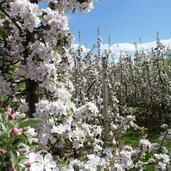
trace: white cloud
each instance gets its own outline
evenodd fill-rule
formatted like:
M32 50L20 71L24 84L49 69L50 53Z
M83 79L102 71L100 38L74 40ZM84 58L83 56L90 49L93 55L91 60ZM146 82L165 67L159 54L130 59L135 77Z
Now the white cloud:
M135 51L135 44L127 43L118 43L120 44L115 44L111 45L110 50L111 50L115 60L118 60L121 52L121 50L123 54L133 55ZM151 41L153 42L148 42L140 44L136 44L137 48L140 49L144 50L146 51L151 50L151 49L156 47L156 41ZM171 47L171 37L170 39L160 40L160 41L164 46ZM87 54L91 49L86 47L83 45L81 45L83 53L83 54ZM102 51L104 50L108 50L108 44L102 44L101 47ZM73 47L74 50L78 49L79 45L80 44L74 44ZM92 51L96 53L96 50Z
M86 46L82 45L81 44L82 52L86 54L87 53L91 50L90 49L85 47ZM78 44L74 44L72 48L76 50L76 48L77 50L80 45Z
M122 50L123 53L132 54L135 52L135 45L130 43L118 43L120 44L115 44L111 45L110 49L111 49L113 55L114 53L116 59L117 58L118 58ZM138 49L142 49L147 51L151 49L152 48L156 47L156 41L152 41L154 42L150 42L139 44L137 44ZM171 45L171 37L170 39L162 40L160 40L163 45L168 46L170 47ZM108 49L108 44L102 44L102 48L103 50Z

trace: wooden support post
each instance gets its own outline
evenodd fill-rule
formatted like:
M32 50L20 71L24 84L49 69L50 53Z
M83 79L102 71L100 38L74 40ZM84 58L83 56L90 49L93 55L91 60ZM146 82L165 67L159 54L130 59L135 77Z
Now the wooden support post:
M107 142L108 130L108 100L107 85L107 58L108 60L107 56L103 56L102 59L103 77L101 78L103 78L102 82L103 80L103 85L102 89L103 95L103 120L104 126L103 124L104 128L104 140L105 146Z

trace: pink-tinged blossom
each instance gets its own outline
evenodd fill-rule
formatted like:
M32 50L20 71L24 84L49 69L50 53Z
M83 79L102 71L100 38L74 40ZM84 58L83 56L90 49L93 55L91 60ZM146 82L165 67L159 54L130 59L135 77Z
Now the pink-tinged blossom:
M13 127L11 133L14 137L15 136L21 133L21 132L18 128L14 127L14 129Z
M14 2L10 2L10 6L11 10L10 13L14 16L18 17L19 16L22 20L25 23L22 26L22 28L29 30L31 32L33 32L33 29L38 27L40 23L40 20L38 15L40 14L39 12L38 5L36 4L31 3L29 0L15 0Z

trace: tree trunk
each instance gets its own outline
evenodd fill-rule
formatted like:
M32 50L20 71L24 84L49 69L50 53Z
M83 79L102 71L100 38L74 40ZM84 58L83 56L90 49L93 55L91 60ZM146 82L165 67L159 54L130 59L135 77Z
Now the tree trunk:
M36 111L36 107L35 105L38 101L38 96L37 92L38 88L38 82L34 81L36 80L32 80L29 78L25 81L26 91L26 101L28 104L29 109L28 111L28 115L31 119L33 117L33 113L37 112ZM26 36L25 42L23 42L23 45L25 49L23 53L24 57L24 64L27 65L27 59L29 55L30 51L29 53L28 46L30 42L34 42L34 34L29 32L28 30L25 36Z
M26 82L26 92L27 90L26 100L28 104L29 109L28 111L28 115L31 119L33 117L33 113L37 112L36 111L36 107L35 105L38 101L38 93L37 95L38 84L37 82L33 80L27 79Z

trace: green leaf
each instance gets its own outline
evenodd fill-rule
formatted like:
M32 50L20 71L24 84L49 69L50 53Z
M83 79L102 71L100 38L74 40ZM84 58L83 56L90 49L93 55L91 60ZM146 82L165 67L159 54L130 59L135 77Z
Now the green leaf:
M0 112L1 114L4 113L4 109L0 109ZM1 101L1 103L2 103L2 102Z
M45 122L41 119L37 118L29 118L31 119L26 119L18 123L18 128L22 128L30 126L34 126L39 125L44 123Z
M2 102L3 105L7 100L9 98L7 96L0 96L0 100ZM1 109L0 111L3 111L3 109ZM0 16L1 19L2 17ZM1 14L0 14L1 15Z
M5 19L5 14L1 13L0 12L0 17L1 19Z
M2 113L0 115L0 120L3 122L7 120L7 115Z
M16 135L15 138L15 140L19 141L25 144L27 143L27 140L25 136L23 135Z
M0 120L0 130L4 130L4 125Z
M6 132L0 132L0 139L4 138L8 136L8 133Z
M19 156L18 163L18 164L22 164L28 161L28 158L23 156L21 156L20 158Z
M23 171L23 165L22 164L18 164L17 167L17 171Z
M11 122L7 122L6 126L8 129L12 129L14 126L15 125Z
M15 165L16 165L18 160L17 159L17 153L15 152L11 152L10 150L10 159L13 167L15 167Z

